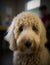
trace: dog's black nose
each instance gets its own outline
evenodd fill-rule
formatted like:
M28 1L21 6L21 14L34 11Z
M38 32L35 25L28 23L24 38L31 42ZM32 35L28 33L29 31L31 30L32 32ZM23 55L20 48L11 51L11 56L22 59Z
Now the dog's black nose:
M31 41L27 40L26 41L25 39L24 44L28 49L31 45Z

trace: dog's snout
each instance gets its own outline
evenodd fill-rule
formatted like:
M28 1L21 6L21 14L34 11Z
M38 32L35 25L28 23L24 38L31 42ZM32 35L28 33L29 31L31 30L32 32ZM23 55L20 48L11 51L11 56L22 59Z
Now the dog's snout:
M25 39L24 44L28 49L31 45L31 41L27 40L26 41Z

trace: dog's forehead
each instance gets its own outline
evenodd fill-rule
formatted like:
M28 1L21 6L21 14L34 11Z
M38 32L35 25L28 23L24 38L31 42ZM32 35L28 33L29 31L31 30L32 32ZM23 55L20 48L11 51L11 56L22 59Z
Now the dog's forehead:
M17 16L16 22L15 26L16 25L20 26L21 24L28 25L34 25L32 24L38 25L39 22L36 15L28 12L27 13L25 12L23 13L22 13Z

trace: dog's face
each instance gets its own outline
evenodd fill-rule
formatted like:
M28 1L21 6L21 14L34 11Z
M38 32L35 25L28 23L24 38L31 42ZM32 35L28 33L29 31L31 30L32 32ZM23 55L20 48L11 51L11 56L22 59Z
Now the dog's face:
M46 41L46 32L44 27L41 21L35 14L27 12L24 12L20 14L16 17L14 19L8 31L8 33L6 37L10 44L10 49L15 50L13 51L17 50L21 50L20 51L29 53L38 49L40 45L44 45L44 44Z

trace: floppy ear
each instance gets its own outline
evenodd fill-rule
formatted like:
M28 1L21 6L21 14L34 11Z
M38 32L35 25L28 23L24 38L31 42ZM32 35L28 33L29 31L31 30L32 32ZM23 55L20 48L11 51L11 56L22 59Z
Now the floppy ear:
M44 25L40 18L36 15L35 18L35 20L39 22L38 24L39 30L39 35L41 40L40 41L41 45L45 44L47 41L46 30Z
M42 43L45 44L48 40L47 41L46 31L45 27L42 23L42 32L40 33L42 33L41 37L42 39Z
M47 41L46 30L44 25L40 19L41 23L40 21L41 27L41 44L45 44Z
M15 17L12 22L9 28L8 27L8 32L7 30L8 34L4 37L6 38L4 39L8 41L10 45L9 48L13 51L17 50L16 39L15 41L14 33L14 29L16 18L17 17Z

